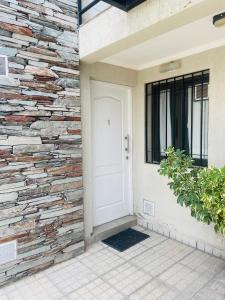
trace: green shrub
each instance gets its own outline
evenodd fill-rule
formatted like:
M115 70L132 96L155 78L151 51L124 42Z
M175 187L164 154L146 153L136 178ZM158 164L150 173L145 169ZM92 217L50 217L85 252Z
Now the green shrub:
M190 207L191 215L199 221L209 224L212 222L214 225L215 231L225 235L225 167L220 169L215 167L207 168L193 167L193 162L191 158L183 153L185 151L176 150L176 152L172 146L166 150L167 158L162 160L159 171L161 175L168 176L170 180L169 185L177 197L177 202L183 206Z

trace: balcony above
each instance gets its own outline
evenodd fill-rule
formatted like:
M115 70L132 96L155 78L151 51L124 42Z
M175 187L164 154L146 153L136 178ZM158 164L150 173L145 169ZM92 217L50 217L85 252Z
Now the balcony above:
M123 1L119 0L106 0L103 2L105 2L122 10L126 11L126 12L140 4L146 0L121 0Z
M97 0L92 0L94 1L86 0L78 0L79 12L79 21L81 25L83 22L83 15L88 13L91 9L93 11L88 15L93 16L103 11L110 6L113 6L126 12L127 12L140 4L146 0Z
M97 15L80 27L79 34L80 58L82 63L91 64L100 62L136 70L143 70L150 67L158 65L211 49L225 44L225 27L217 28L213 25L213 16L221 12L225 11L225 1L217 0L181 0L177 1L165 0L147 0L127 13L112 6L105 2L101 1L105 9ZM86 5L89 3L82 3Z

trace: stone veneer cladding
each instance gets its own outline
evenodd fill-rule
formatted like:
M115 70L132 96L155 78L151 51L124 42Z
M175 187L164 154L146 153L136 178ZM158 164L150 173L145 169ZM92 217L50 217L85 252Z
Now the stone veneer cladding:
M83 235L82 169L81 144L81 127L79 73L79 63L77 21L77 0L0 0L0 54L8 55L9 67L9 77L0 77L0 243L17 239L17 260L0 266L0 285L7 283L36 272L54 264L73 257L82 252L84 248Z

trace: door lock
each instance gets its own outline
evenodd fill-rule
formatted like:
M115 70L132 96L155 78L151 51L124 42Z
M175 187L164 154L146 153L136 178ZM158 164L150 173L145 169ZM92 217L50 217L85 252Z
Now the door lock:
M125 150L127 153L128 154L130 150L130 146L129 141L130 143L129 139L129 135L127 134L125 137L126 145Z

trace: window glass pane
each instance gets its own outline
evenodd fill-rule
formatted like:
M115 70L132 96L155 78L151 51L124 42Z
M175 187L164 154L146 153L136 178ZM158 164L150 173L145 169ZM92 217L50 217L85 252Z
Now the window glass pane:
M203 101L203 125L202 132L203 130L202 139L202 158L204 159L208 159L208 131L209 113L209 101Z
M192 87L189 87L188 92L189 109L188 118L188 124L189 140L192 140L192 143L190 143L189 153L191 153L193 158L200 159L207 159L208 153L208 109L209 105L207 100L199 100L193 99L193 104L192 101ZM208 84L207 87L208 89Z
M195 158L200 159L201 157L200 149L201 141L201 101L193 101L193 124L192 143L192 157Z
M170 90L162 90L160 93L160 150L161 156L165 156L165 151L168 147L172 145L172 141L171 124L171 116L170 97Z
M165 156L165 149L172 145L176 148L187 151L185 152L192 156L196 164L204 166L207 164L208 154L208 125L209 103L208 95L209 77L209 70L199 72L148 84L146 90L146 156L147 162L159 163L161 159Z
M195 100L201 100L202 98L204 99L208 99L208 84L198 84L200 85L196 85L195 88Z
M193 121L193 91L193 87L188 87L188 132L189 146L188 151L189 155L192 155L192 146L193 144L192 135L193 125L192 127Z
M152 105L151 100L151 96L147 96L146 111L146 127L147 125L146 131L147 129L146 136L146 148L147 152L146 155L146 159L147 161L151 161L152 159L152 145L151 141L152 137L152 120L151 107Z

